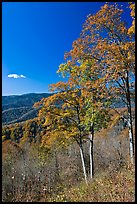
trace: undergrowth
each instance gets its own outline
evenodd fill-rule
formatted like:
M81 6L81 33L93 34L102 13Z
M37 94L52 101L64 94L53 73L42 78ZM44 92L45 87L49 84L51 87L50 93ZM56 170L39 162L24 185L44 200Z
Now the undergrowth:
M77 186L70 188L71 189L66 188L58 194L52 195L53 196L46 200L52 202L133 202L135 201L134 176L134 170L133 166L127 164L117 169L114 168L116 167L110 166L107 171L103 172L90 181L89 182L87 186L84 182L82 182Z

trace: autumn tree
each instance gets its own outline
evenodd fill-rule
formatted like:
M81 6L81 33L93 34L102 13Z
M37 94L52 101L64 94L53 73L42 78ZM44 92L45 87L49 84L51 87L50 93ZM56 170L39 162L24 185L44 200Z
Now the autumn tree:
M87 100L90 98L87 95L88 92L84 88L80 87L74 78L69 78L68 82L64 83L65 82L59 82L50 86L50 90L53 92L57 92L54 95L42 100L34 105L36 107L42 104L42 108L39 113L39 117L45 116L46 120L45 125L46 129L46 133L43 138L43 145L48 147L58 140L61 144L65 145L68 140L74 141L78 144L82 163L83 171L86 183L87 183L87 173L85 165L85 161L83 147L83 143L85 139L90 141L89 155L90 153L90 177L92 178L94 173L93 170L93 149L94 127L97 129L104 126L107 116L107 111L101 107L101 103L95 103L91 105L91 101ZM92 112L90 111L92 106ZM99 123L100 120L100 125Z
M7 126L5 126L2 128L2 132L3 142L5 140L9 140L10 138L11 133L11 129Z
M62 144L64 144L66 139L71 139L76 141L79 146L80 150L81 157L84 175L86 183L87 183L87 175L85 166L85 162L83 150L83 142L82 142L84 135L84 129L82 132L82 124L84 115L83 114L83 109L81 112L82 103L82 99L80 95L79 97L79 90L71 90L68 84L61 82L63 83L57 83L58 88L57 88L59 92L50 97L46 99L45 99L41 102L43 106L39 113L39 117L45 115L46 121L45 120L46 130L46 134L43 138L43 145L49 147L54 141L58 140Z
M110 116L108 116L108 112L107 108L110 103L111 102L107 100L110 98L104 99L104 95L105 91L107 91L103 85L102 90L98 88L99 87L94 85L98 78L99 81L100 79L100 73L98 72L92 72L92 67L94 63L94 59L89 59L83 60L83 59L78 57L78 58L70 60L70 59L65 63L60 65L59 69L60 70L56 71L64 77L68 76L73 85L73 88L79 87L79 88L82 92L83 97L84 95L84 102L86 107L85 124L89 132L89 134L88 138L90 142L89 155L90 153L90 177L92 178L94 173L93 170L93 144L94 132L100 128L106 127L107 121L108 123L108 117L110 120ZM103 89L104 93L102 94L101 92ZM74 54L75 52L77 50L74 50Z
M132 35L133 34L135 34L135 3L131 2L130 1L130 6L129 6L131 10L131 13L130 14L133 20L132 19L132 24L130 28L128 29L128 33Z
M83 26L83 29L80 36L77 40L73 42L72 49L67 53L65 55L66 62L60 65L58 72L61 72L63 76L67 75L76 78L81 82L81 86L83 86L82 82L84 81L86 87L85 78L84 72L88 76L89 82L94 78L94 85L91 87L98 90L97 94L101 98L107 102L116 100L117 101L122 101L126 105L127 109L128 116L123 115L122 118L127 121L128 125L129 133L130 153L132 164L133 162L134 149L133 130L131 108L131 98L134 97L135 68L135 44L134 33L129 31L124 20L122 20L122 15L123 11L120 7L119 9L117 4L106 3L101 8L96 14L88 16L86 21ZM131 16L134 16L134 3L130 7L132 10Z

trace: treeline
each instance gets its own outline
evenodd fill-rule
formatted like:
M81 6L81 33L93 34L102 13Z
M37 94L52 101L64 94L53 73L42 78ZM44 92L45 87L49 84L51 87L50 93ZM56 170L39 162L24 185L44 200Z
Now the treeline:
M43 126L45 119L38 120L40 119L36 118L33 118L35 119L27 120L27 121L3 126L2 131L2 141L9 140L10 140L17 143L22 143L26 141L33 142L40 141L41 136L44 135L44 134L46 130L45 126Z

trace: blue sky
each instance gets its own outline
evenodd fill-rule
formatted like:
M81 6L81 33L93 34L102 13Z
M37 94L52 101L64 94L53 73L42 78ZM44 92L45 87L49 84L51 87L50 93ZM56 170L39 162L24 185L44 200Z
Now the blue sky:
M65 51L69 51L71 49L73 41L77 39L82 29L82 26L85 21L87 14L96 13L105 2L3 2L2 5L2 95L11 95L29 93L41 93L48 92L48 85L64 79L58 76L56 72L60 64L64 62L64 55ZM125 7L129 4L123 2L125 11L124 17L131 23L127 17L127 12L129 15L130 10ZM10 75L15 74L17 75Z

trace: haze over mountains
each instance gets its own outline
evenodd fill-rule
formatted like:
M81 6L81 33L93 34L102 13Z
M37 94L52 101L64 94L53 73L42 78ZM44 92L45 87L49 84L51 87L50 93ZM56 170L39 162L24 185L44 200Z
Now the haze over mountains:
M36 117L38 112L38 109L34 109L33 106L34 103L41 100L42 98L46 98L52 95L53 94L47 93L30 93L28 94L18 95L2 96L2 124L4 125L13 123L18 122L24 121L30 119L32 119Z

